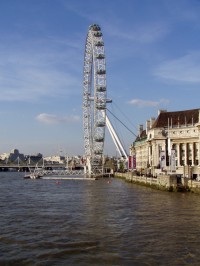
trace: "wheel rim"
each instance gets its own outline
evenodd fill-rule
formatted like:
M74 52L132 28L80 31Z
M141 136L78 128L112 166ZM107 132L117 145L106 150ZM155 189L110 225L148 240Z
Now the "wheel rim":
M103 151L105 134L106 114L106 65L104 43L102 34L101 29L99 25L93 24L89 28L85 44L83 86L83 118L84 140L84 145L87 169L90 175L96 174L102 172Z

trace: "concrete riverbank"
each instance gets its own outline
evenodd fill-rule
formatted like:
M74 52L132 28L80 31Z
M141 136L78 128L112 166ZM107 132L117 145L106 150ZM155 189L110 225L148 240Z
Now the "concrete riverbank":
M155 177L139 176L135 175L131 172L121 173L115 172L115 177L121 178L127 181L127 182L131 182L137 184L165 191L178 192L180 191L185 192L191 192L200 194L200 183L199 181L191 180L185 177L179 178L175 174L169 175L165 175L165 174L157 176L155 179Z

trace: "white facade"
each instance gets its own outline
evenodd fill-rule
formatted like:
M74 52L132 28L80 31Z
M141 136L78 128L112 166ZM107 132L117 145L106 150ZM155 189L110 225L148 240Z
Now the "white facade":
M193 110L189 110L176 112L169 112L163 111L159 113L158 117L152 124L147 122L146 130L141 131L130 149L132 155L136 155L136 170L144 174L149 173L156 175L161 172L173 172L194 179L200 179L200 117L198 108Z
M60 163L60 164L64 163L65 159L63 156L48 156L50 157L45 157L44 160L45 162L54 163Z

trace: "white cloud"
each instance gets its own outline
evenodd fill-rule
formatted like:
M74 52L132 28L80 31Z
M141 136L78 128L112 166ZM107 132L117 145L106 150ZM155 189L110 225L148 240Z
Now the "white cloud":
M2 89L0 96L0 100L7 101L30 101L32 102L40 98L44 97L51 98L57 96L65 95L66 96L73 92L73 88L78 87L77 81L75 78L65 73L60 73L55 70L49 70L33 68L27 68L25 67L20 69L16 70L16 74L11 73L11 76L8 76L5 72L5 75L0 75L0 85Z
M155 107L161 105L165 105L169 104L169 100L165 99L161 99L158 101L150 101L139 99L133 99L129 101L129 104L135 105L141 107Z
M37 120L42 123L47 124L54 124L63 123L72 122L76 122L80 120L80 117L75 115L66 116L60 117L52 114L42 113L36 116L36 120Z
M157 67L154 71L154 75L162 79L176 81L174 82L191 83L200 83L200 51L195 51L197 52L192 52L182 57L173 60L169 60L164 62Z

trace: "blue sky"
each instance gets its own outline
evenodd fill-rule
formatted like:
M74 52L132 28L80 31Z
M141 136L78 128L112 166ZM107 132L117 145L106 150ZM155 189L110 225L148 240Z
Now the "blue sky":
M104 0L100 1L92 0L0 0L0 133L1 137L0 146L0 153L7 152L14 148L18 148L22 153L28 154L40 152L46 155L61 153L66 153L70 155L83 154L82 103L83 62L85 41L89 25L96 23L101 26L105 44L108 98L112 98L113 102L108 108L133 131L137 134L137 128L139 124L145 124L150 117L156 117L159 109L165 109L172 111L199 108L200 72L200 0ZM117 131L127 151L134 138L132 134L119 124L113 121ZM110 136L106 133L105 154L116 154L116 150Z

